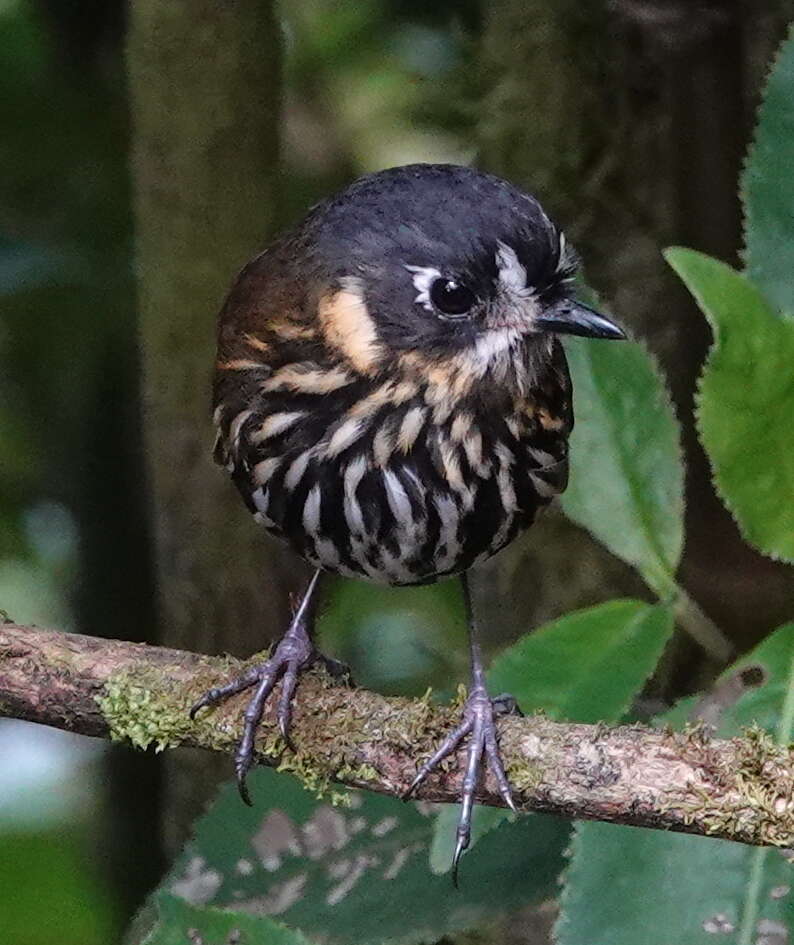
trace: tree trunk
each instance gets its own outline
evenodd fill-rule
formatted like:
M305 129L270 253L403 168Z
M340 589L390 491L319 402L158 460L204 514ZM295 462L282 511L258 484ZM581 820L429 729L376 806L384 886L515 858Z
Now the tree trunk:
M264 244L275 223L279 131L281 42L272 4L261 0L233 0L220 4L206 0L136 0L132 3L128 56L133 118L133 151L141 341L144 372L144 429L154 506L163 643L200 652L248 654L278 632L287 617L287 591L300 572L282 549L275 552L252 522L226 476L211 461L210 383L214 357L216 312L236 271ZM231 766L185 752L166 774L165 837L172 852L211 793L216 779L230 775Z
M694 437L691 412L694 384L709 341L707 325L660 256L662 247L684 243L736 264L741 236L737 181L767 64L793 11L790 0L747 3L725 0L696 4L681 0L499 0L488 8L482 55L485 91L479 127L482 166L518 182L540 196L582 252L587 276L616 312L660 357L684 425L688 467L687 548L681 572L683 582L740 647L748 646L790 614L793 601L789 570L760 556L747 546L711 488L708 464ZM597 584L601 596L626 589L627 576L580 538L577 528L561 525L545 547L540 529L528 538L536 571L558 585L553 598L564 607L584 602ZM513 612L535 613L536 588L528 588L523 567L524 581L501 577L512 586ZM718 546L720 562L716 573L714 550Z

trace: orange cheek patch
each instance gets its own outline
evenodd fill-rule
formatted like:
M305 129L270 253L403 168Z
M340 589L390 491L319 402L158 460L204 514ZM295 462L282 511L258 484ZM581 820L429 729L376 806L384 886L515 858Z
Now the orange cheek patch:
M379 341L375 325L360 291L352 279L349 284L336 292L321 299L319 306L319 318L322 331L327 343L336 350L360 373L370 375L376 372L382 362L383 350Z

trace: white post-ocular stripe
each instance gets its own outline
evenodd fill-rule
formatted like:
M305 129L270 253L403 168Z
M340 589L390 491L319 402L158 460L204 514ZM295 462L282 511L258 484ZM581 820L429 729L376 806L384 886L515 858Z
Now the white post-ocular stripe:
M527 289L527 274L526 269L520 262L514 249L507 244L499 241L495 257L499 273L499 280L505 288L514 292L520 292Z

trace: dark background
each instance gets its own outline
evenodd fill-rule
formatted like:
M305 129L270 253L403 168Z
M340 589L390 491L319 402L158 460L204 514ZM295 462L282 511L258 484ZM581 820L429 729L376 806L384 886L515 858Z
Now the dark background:
M258 2L174 4L167 16L149 2L5 0L0 12L0 604L14 619L121 638L248 653L281 628L292 564L253 532L230 488L209 464L208 376L214 312L235 269L310 203L367 170L418 160L475 162L537 193L581 250L590 282L660 360L684 423L688 465L687 543L680 581L740 648L747 648L793 612L791 571L753 553L712 493L707 462L695 444L690 416L695 379L708 342L708 328L661 259L661 248L680 242L737 264L741 240L737 179L768 61L794 14L791 2L636 0L499 0L493 3L296 0L279 10ZM182 755L164 778L158 760L0 721L0 937L17 945L50 943L55 915L63 945L112 942L184 836L186 826L225 769L202 757ZM636 577L557 513L490 566L477 595L494 648L546 618L621 593L646 594ZM443 641L436 635L408 675L365 666L387 688L420 691L433 674L460 676L465 653L439 656ZM694 646L681 641L657 685L662 696L688 690L704 671ZM203 115L247 107L209 153L201 148ZM224 50L250 55L252 82L244 88L222 88ZM204 69L180 37L200 30L214 69ZM204 433L185 445L179 412L186 407ZM205 213L186 214L184 193L208 194ZM353 624L340 646L365 661ZM175 497L187 489L199 511L187 520ZM193 300L180 317L166 304L169 294ZM137 293L134 255L136 218L142 291ZM162 15L159 46L150 41L156 16ZM197 345L184 351L184 327ZM389 661L380 647L370 662Z

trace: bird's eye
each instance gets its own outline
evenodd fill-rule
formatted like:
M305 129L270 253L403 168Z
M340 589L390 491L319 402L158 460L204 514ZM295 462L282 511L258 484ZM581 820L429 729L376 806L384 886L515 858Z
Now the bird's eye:
M474 306L476 301L474 294L470 289L455 280L444 278L438 278L432 283L429 294L431 302L441 314L453 318L458 318L466 316Z

